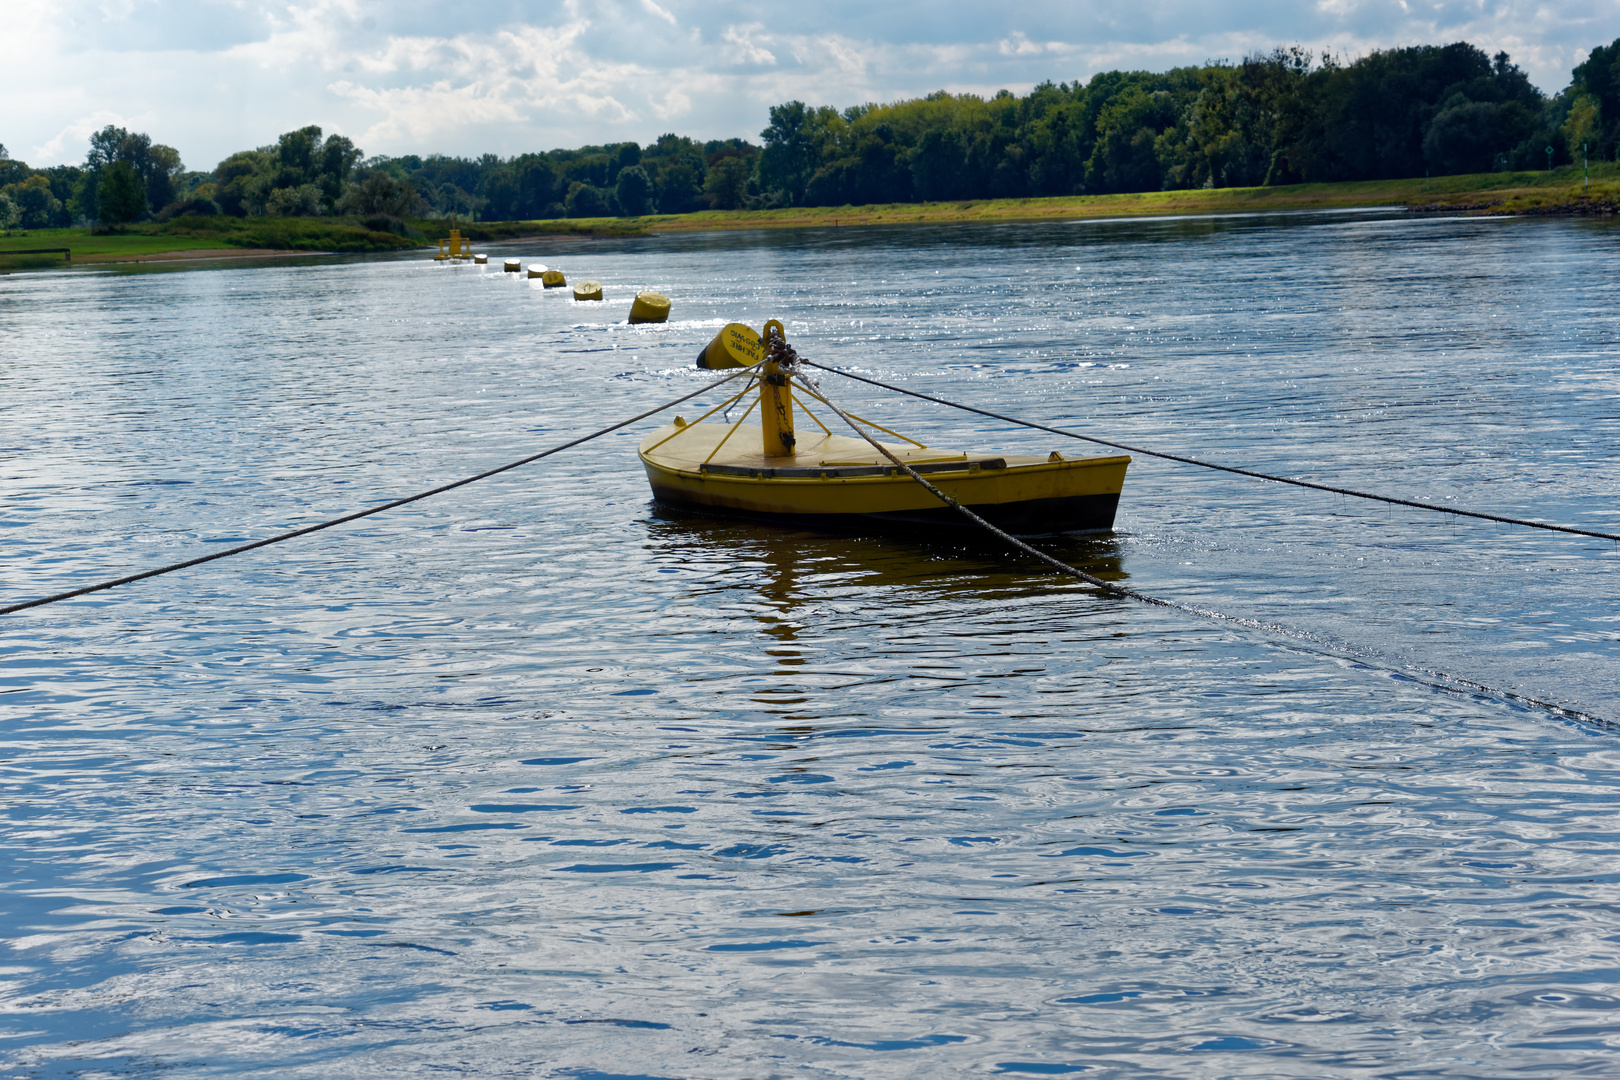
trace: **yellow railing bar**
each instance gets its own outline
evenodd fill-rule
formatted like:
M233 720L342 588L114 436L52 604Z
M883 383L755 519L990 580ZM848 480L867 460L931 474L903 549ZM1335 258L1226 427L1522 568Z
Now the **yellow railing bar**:
M650 452L685 432L711 415L728 407L747 393L753 386L757 376L751 375L743 391L705 413L696 420L678 429L669 436L648 448L646 452Z
M708 464L758 404L760 399L756 398L744 413L740 415L738 421L734 422L716 446L699 466Z
M864 424L903 440L919 448L927 448L925 444L885 427L846 411L844 414ZM801 388L806 390L811 395L831 408L835 408L822 396L801 383Z
M795 399L795 404L811 418L816 423L820 426L826 435L831 436L831 431L816 415L803 404L802 400Z

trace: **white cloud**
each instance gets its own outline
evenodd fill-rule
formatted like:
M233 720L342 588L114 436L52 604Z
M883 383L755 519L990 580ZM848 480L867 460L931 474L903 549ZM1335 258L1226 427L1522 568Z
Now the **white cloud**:
M676 17L669 11L652 0L639 0L644 10L665 21L671 26L677 25Z
M1038 55L1045 51L1042 45L1029 41L1026 35L1021 32L1015 32L1011 37L1003 39L998 45L998 51L1004 56L1029 56Z
M691 99L678 88L671 88L659 99L650 99L653 112L660 120L669 120L689 114L692 107Z
M331 83L328 89L371 113L383 114L361 136L362 143L396 146L407 140L433 140L479 126L528 124L540 110L568 110L572 115L611 124L632 120L637 116L614 95L626 86L651 80L655 75L630 65L595 62L577 46L589 23L578 21L559 28L528 27L487 36L464 35L451 38L389 39L381 50L353 57L354 64L368 74L437 73L432 82L378 87L348 78ZM683 113L691 108L683 94L676 99ZM670 96L660 108L668 114Z
M130 116L109 110L101 110L88 116L79 118L62 128L55 136L35 147L27 154L27 161L56 162L80 156L80 147L87 147L90 135L110 125L137 130L150 123L153 118L150 114Z
M732 56L742 63L757 65L775 65L776 56L755 39L763 29L763 24L751 23L742 26L735 25L727 26L722 35L725 42L733 47Z
M201 167L309 122L349 134L369 153L502 153L629 139L648 141L673 127L694 137L758 136L769 106L790 99L838 106L916 96L940 89L961 92L1021 91L1045 79L1074 82L1113 68L1158 70L1297 43L1352 58L1376 48L1467 40L1490 52L1505 48L1545 91L1558 91L1590 46L1609 41L1620 27L1620 0L1490 0L1314 0L1310 2L1166 0L1132 6L1098 0L1028 0L1022 5L987 6L972 0L934 0L921 20L916 6L829 1L819 6L758 0L567 0L554 4L450 4L420 0L7 0L8 65L0 69L0 135L37 165L82 157L86 135L105 122L135 124Z

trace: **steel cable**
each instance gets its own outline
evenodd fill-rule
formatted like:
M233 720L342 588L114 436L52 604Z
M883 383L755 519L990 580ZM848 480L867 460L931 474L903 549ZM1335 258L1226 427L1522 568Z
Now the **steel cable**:
M1337 659L1330 642L1306 631L1216 611L1146 594L1102 579L1039 550L989 522L944 492L874 439L825 395L815 382L799 372L799 385L841 418L844 422L882 455L947 506L1014 547L1071 576L1092 585L1113 596L1171 609L1203 618L1317 643L1321 648L1313 649L1292 645L1303 651ZM1563 717L1608 728L1615 726L1603 717L1431 669L1399 668L1371 664L1358 658L1355 662L1385 670L1402 678L1451 693L1469 691L1494 696ZM794 356L796 364L847 374Z
M603 436L708 392L734 379L750 374L749 369L743 369L676 399L585 436L493 469L368 509L211 554L112 580L0 608L1 616L173 572L289 540L434 496L511 470Z
M1125 451L1231 473L1252 478L1369 500L1536 529L1586 536L1620 542L1620 534L1616 534L1521 519L1343 488L1284 477L1133 446L1012 417L889 384L844 370L801 359L800 363L891 391L1029 428Z

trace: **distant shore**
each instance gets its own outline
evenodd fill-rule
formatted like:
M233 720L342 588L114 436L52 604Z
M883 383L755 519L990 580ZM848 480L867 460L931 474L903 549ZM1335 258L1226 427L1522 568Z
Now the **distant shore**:
M76 264L128 263L260 259L274 259L326 254L332 253L318 251L239 248L201 248L138 254L106 253L84 256L75 260Z
M1589 188L1577 166L1546 172L1492 173L1437 178L1039 198L759 210L707 211L678 215L535 221L458 223L463 235L476 244L565 236L631 237L673 233L736 230L1083 220L1138 217L1210 216L1365 208L1386 208L1426 214L1607 216L1620 212L1620 165L1593 164ZM378 231L341 218L255 219L183 218L164 224L142 224L117 233L69 229L40 230L0 237L0 270L155 260L197 261L431 248L454 223L429 219L398 223L396 231ZM58 255L7 254L37 247L70 247L71 262Z

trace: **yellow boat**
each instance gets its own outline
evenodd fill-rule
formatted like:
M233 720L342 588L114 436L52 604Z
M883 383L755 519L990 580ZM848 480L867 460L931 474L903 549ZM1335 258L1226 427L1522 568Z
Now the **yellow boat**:
M874 524L972 527L966 518L944 504L863 437L836 434L793 393L794 360L778 322L767 323L764 339L742 324L728 325L699 357L700 367L757 367L745 390L690 424L680 417L650 434L638 449L656 500L670 505L807 525L861 528ZM1124 455L1070 458L1054 452L1046 456L965 452L930 447L855 416L851 419L901 441L880 443L889 453L975 513L1008 532L1025 536L1111 529L1130 458ZM735 423L701 421L750 394L757 383L759 392ZM819 430L796 433L793 420L796 409L810 418ZM756 407L762 411L759 427L743 426ZM823 400L807 386L802 386L809 398Z

